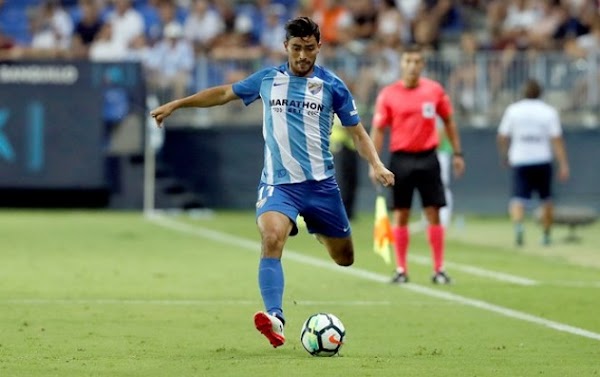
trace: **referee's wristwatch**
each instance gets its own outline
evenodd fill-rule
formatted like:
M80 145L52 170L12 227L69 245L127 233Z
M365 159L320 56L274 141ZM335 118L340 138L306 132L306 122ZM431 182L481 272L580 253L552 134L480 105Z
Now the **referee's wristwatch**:
M464 158L464 156L462 152L454 152L453 155L453 157L457 157Z

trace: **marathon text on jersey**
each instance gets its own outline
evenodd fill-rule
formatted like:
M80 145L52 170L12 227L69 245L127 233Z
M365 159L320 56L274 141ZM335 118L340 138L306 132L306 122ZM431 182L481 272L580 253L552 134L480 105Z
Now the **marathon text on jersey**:
M314 102L304 101L300 101L284 99L271 99L270 102L270 106L284 106L305 109L309 109L314 110L323 111L323 105Z

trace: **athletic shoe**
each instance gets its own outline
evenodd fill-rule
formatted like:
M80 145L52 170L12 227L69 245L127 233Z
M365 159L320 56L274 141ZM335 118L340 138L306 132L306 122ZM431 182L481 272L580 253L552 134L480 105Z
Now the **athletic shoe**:
M435 284L446 285L451 283L451 278L443 271L437 271L432 277L432 283Z
M408 275L406 273L402 272L396 272L391 281L391 283L396 284L401 284L408 283L409 281Z
M515 245L518 247L520 247L524 245L524 233L522 232L516 232L515 237Z
M544 246L548 246L551 245L551 239L549 234L544 234L542 238L541 244Z
M264 312L257 312L254 316L254 321L256 329L264 335L269 341L274 348L278 347L284 344L285 340L283 331L284 327L283 322L277 317L273 315L270 315Z

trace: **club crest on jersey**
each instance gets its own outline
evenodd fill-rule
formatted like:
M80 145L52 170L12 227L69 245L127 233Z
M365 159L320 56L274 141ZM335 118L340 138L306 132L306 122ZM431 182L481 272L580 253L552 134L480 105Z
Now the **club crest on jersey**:
M308 83L308 89L310 93L314 95L318 94L321 90L323 86L324 85L320 82L315 82L313 81Z
M435 116L435 107L433 103L431 102L424 102L422 105L422 114L424 118L434 118Z

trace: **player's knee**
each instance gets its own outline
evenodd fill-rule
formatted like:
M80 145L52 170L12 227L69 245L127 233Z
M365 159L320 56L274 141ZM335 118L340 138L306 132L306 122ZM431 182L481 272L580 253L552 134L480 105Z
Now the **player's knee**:
M354 254L353 249L350 245L349 247L346 247L335 254L333 257L334 260L338 265L346 267L351 266L354 262Z
M345 256L343 257L342 257L335 259L336 264L341 265L339 266L347 267L351 266L354 262L354 257L352 256Z
M268 257L280 257L283 249L285 240L277 232L273 231L263 231L261 235L262 243L262 252L263 256Z

